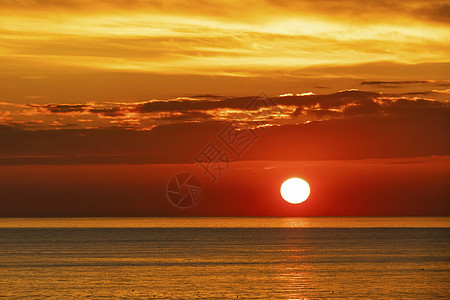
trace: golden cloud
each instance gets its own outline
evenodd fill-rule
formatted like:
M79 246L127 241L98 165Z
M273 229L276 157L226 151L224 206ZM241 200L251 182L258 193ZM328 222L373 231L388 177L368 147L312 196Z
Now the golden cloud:
M26 5L11 0L1 3L3 14L0 18L0 25L2 29L0 53L3 59L16 61L9 72L23 72L34 64L38 70L61 66L67 71L78 68L171 74L185 74L253 76L262 72L282 70L286 71L314 66L351 65L384 61L411 64L449 61L450 34L447 23L430 21L440 14L440 10L448 9L442 1L429 2L415 1L388 4L369 1L363 5L358 1L327 1L321 2L299 1L253 1L244 7L240 1L212 1L206 6L203 1L191 1L188 6L184 1L133 1L130 6L126 0L90 5L89 1L32 1Z

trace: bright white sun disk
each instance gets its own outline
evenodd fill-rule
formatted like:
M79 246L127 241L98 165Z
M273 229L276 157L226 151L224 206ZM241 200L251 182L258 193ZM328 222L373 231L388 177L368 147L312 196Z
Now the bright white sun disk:
M309 197L310 193L310 189L309 185L305 180L298 178L290 178L281 185L280 192L284 200L292 204L296 204L300 203L304 201Z

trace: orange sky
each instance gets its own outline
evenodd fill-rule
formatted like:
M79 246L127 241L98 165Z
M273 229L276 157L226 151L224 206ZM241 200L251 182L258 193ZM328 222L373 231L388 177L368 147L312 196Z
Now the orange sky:
M255 1L219 0L212 1L144 0L89 1L85 0L58 1L48 0L22 1L5 0L0 3L0 179L14 173L0 195L8 215L103 215L113 214L150 215L180 215L180 211L134 202L132 210L125 207L128 191L140 200L148 196L138 175L144 171L129 164L148 166L151 177L193 164L193 157L230 124L237 124L250 133L265 131L237 161L260 161L266 165L250 164L234 169L232 178L210 188L214 199L233 198L237 210L206 202L194 215L271 215L313 215L402 214L402 207L413 196L413 207L405 208L404 214L450 214L445 179L449 177L450 83L450 6L447 0L363 1L352 0L310 1L277 0ZM276 188L279 180L297 173L309 177L317 188L323 175L324 190L312 190L312 205L301 211L291 211L268 202L257 212L250 210L255 200L270 201L276 196L251 184L248 191L240 182L265 180ZM104 208L104 167L134 180L124 180L110 209ZM54 206L58 196L75 189L77 197L98 196L100 203L76 206L74 195L67 206ZM342 189L332 183L342 172L348 180L364 175L353 183L354 189ZM271 103L248 108L258 94ZM68 181L54 187L54 168ZM164 190L167 173L158 186L151 185L156 196ZM92 182L81 180L79 187L74 181L83 179L90 167L95 177ZM382 206L374 207L374 195L385 198ZM46 203L40 208L30 197L31 193ZM317 161L317 170L299 163ZM426 203L421 202L427 192L435 198ZM380 181L380 192L374 192L375 183L367 180ZM382 172L397 174L386 181ZM20 181L21 172L32 174ZM397 177L400 188L392 185Z
M334 161L285 162L272 161L235 163L215 184L203 177L200 169L192 165L167 164L137 165L132 164L94 165L7 166L0 168L0 192L2 204L1 216L141 216L327 216L378 215L441 216L449 214L448 195L448 170L450 156L407 159L340 160ZM181 171L193 172L202 181L203 195L198 204L189 209L178 209L168 202L164 187L172 176ZM300 176L309 182L311 190L310 198L300 205L292 205L282 200L279 191L280 184L291 176Z
M133 1L6 1L0 3L0 79L0 101L15 102L50 102L67 103L93 101L133 101L211 93L223 95L250 95L262 90L272 95L290 92L324 92L319 87L329 87L331 91L358 87L362 80L448 80L450 42L448 1L422 1L414 0L391 2L346 0L342 1L248 1L243 6L241 1L154 1L137 0Z

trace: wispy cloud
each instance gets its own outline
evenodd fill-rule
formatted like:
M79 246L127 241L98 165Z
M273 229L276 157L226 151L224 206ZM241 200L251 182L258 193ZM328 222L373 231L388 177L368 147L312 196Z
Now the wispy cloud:
M433 81L425 80L409 80L407 81L365 81L361 82L361 85L371 85L392 86L411 85L420 85L430 83Z
M448 61L448 42L450 38L444 16L448 6L439 1L425 2L416 0L390 4L373 1L362 6L360 1L320 1L313 4L309 1L252 1L243 7L239 1L213 1L206 4L202 1L190 1L189 8L183 1L117 1L96 3L81 0L68 2L48 1L32 1L26 4L15 1L3 1L1 5L3 13L0 22L2 28L1 51L5 66L12 65L8 72L22 72L31 67L47 71L53 68L80 68L164 73L169 74L206 74L244 76L251 76L270 70L289 70L321 65L351 65L382 61L391 61L410 64L415 63Z

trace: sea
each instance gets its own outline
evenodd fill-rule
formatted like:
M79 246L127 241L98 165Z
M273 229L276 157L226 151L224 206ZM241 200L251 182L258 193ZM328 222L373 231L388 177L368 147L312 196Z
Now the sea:
M250 218L244 217L228 218L0 218L0 299L450 299L450 217L378 217Z

